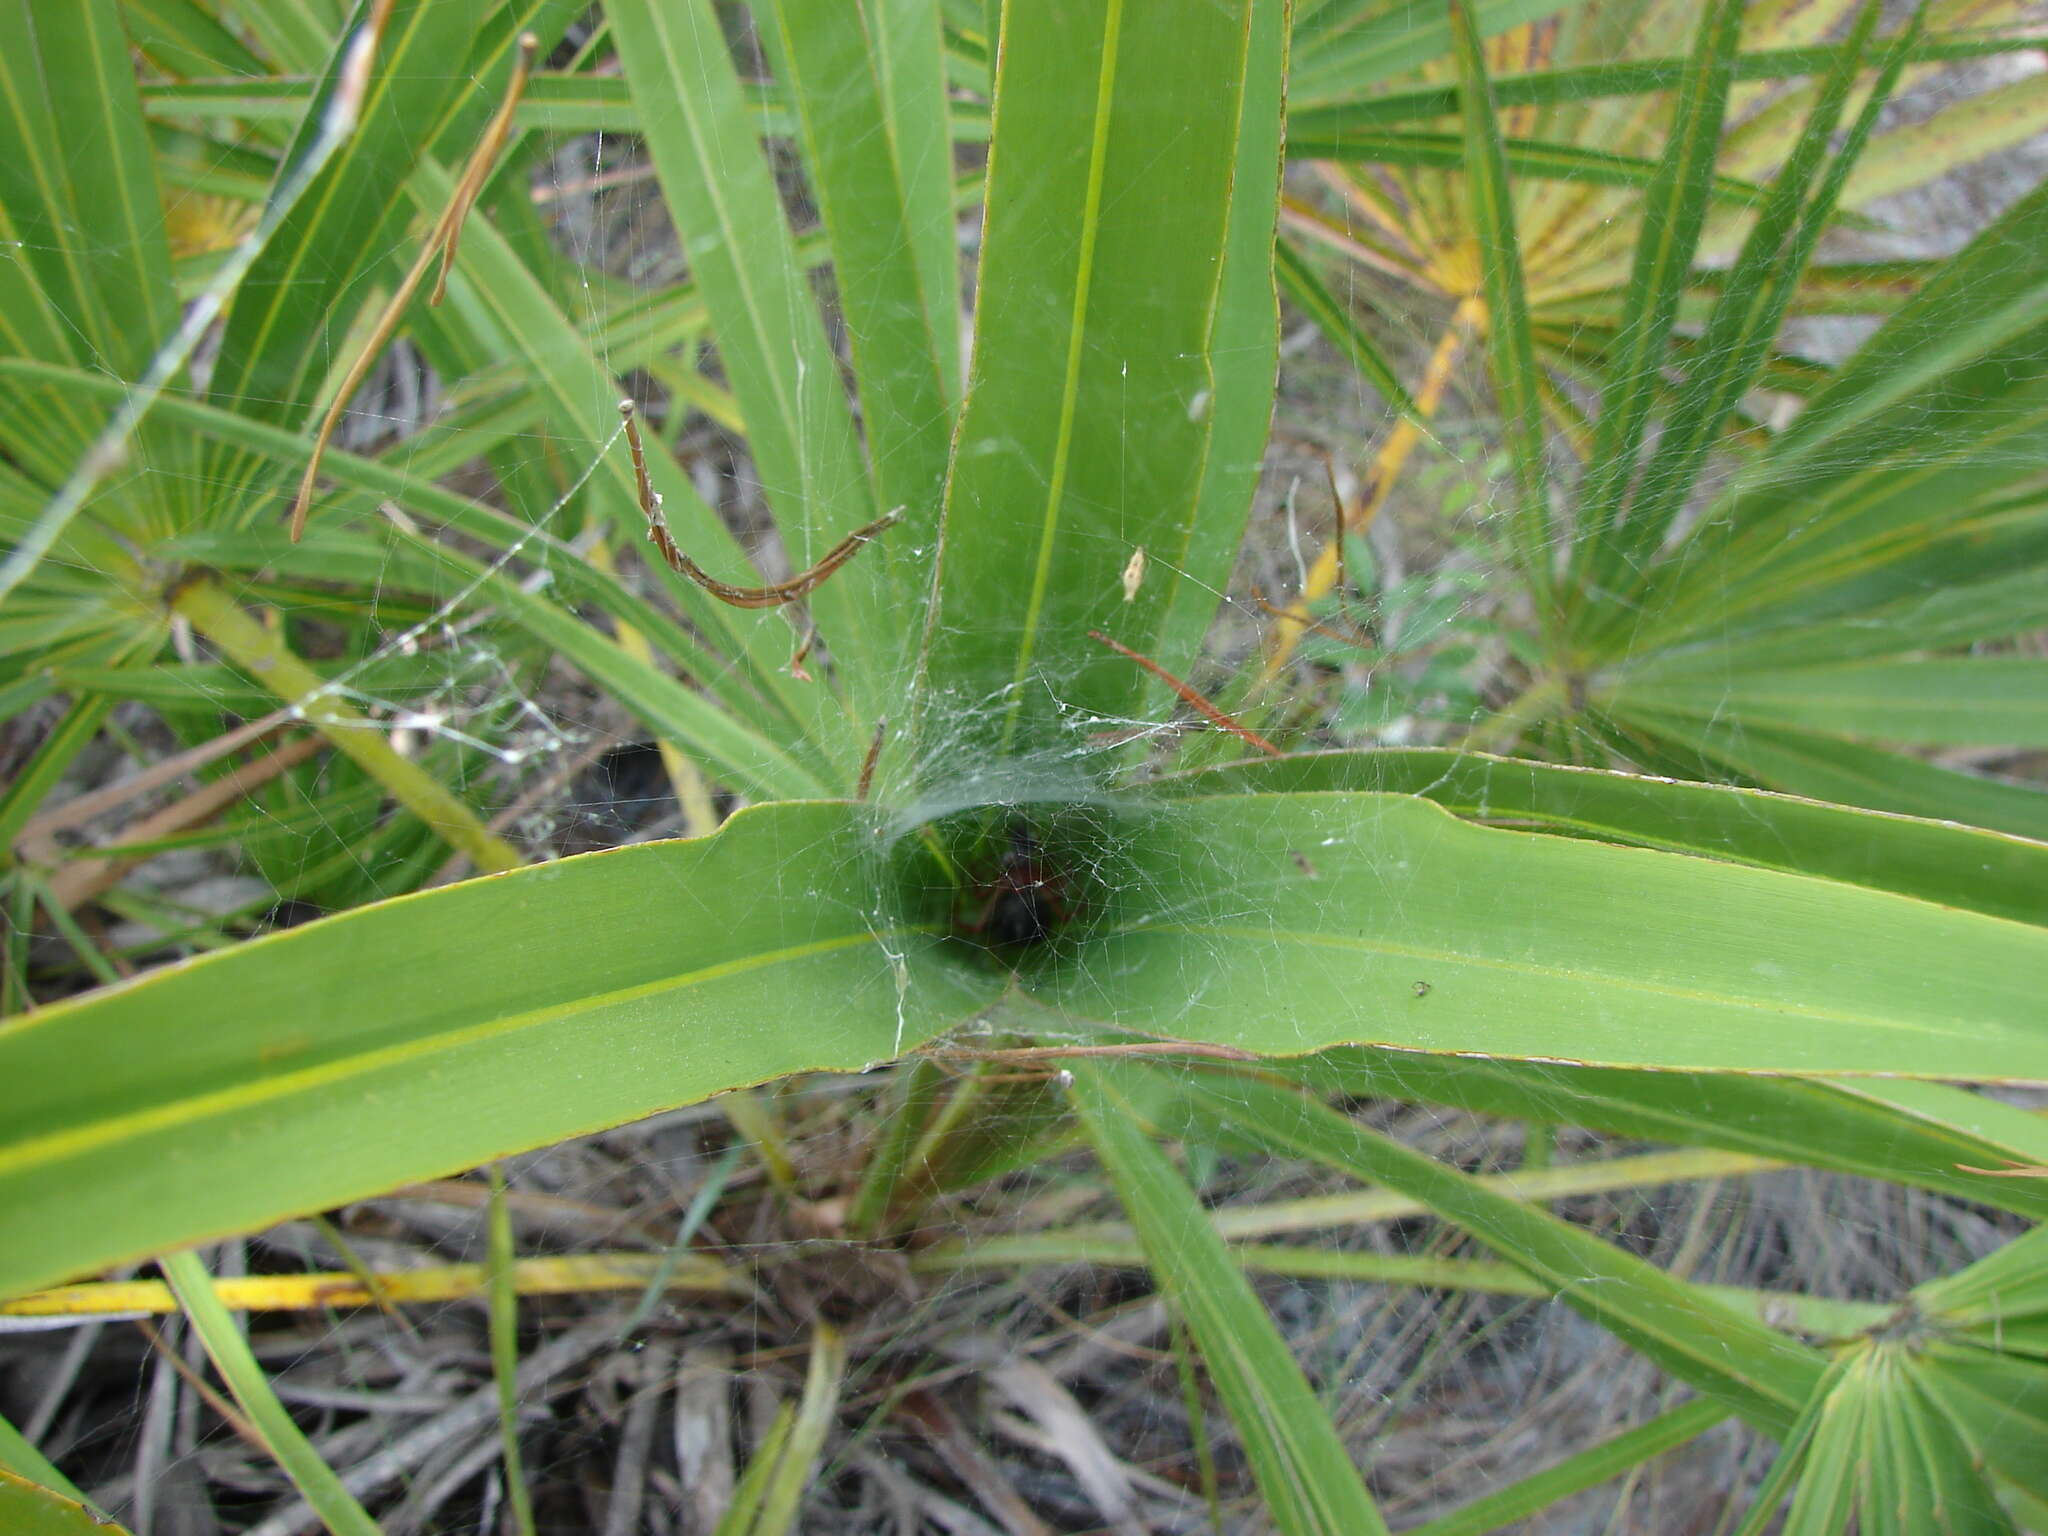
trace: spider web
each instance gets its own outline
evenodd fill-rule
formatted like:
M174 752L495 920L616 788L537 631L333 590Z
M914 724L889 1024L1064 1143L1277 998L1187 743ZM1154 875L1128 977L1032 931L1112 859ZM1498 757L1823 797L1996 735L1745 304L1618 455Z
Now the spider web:
M807 1326L821 1315L847 1323L852 1359L845 1399L866 1410L910 1402L921 1437L843 1416L799 1528L990 1530L991 1478L1061 1527L1201 1531L1211 1516L1181 1472L1191 1442L1228 1461L1235 1444L1221 1412L1193 1419L1172 1364L1173 1320L1132 1264L919 1265L922 1252L1121 1220L1106 1180L1088 1159L1054 1145L934 1203L895 1251L832 1251L834 1178L858 1146L856 1104L884 1086L876 1075L792 1083L771 1094L784 1146L763 1147L731 1108L705 1104L508 1161L522 1252L663 1251L695 1195L720 1178L727 1202L709 1230L762 1289L746 1310L689 1295L660 1305L655 1329L622 1339L618 1308L535 1300L528 1356L555 1360L554 1417L529 1440L529 1477L616 1498L634 1471L647 1485L638 1515L656 1530L690 1530L692 1500L756 1452L799 1384ZM1299 1277L1274 1269L1258 1288L1397 1522L1430 1518L1672 1404L1670 1382L1563 1305L1526 1296ZM685 820L644 731L612 700L492 621L478 578L392 603L368 648L333 659L325 687L406 752L435 762L535 859L677 832ZM1352 595L1323 609L1296 662L1321 739L1335 745L1451 744L1488 719L1525 616L1498 571L1509 493L1480 360L1467 348L1442 409L1384 508L1348 551ZM2014 1230L2010 1219L1929 1194L1791 1170L1576 1193L1558 1208L1660 1266L1701 1279L1877 1300L1991 1250ZM415 1309L408 1324L368 1311L263 1330L264 1359L338 1465L405 1449L388 1495L390 1530L492 1529L501 1511L494 1418L463 1413L490 1384L475 1302ZM1133 901L1117 828L1138 817L1170 839L1177 809L1139 790L1144 771L1213 734L1189 713L1109 718L1075 705L1056 665L1019 683L1049 698L1065 739L1027 761L988 762L976 748L1012 699L950 700L893 775L918 792L877 806L875 931L897 925L884 879L896 845L950 819L1058 821L1079 908ZM1219 692L1267 644L1275 605L1300 591L1333 526L1325 463L1345 500L1357 500L1387 411L1310 325L1291 311L1282 326L1280 405L1245 543L1194 685ZM247 1500L240 1528L276 1536L305 1522L255 1511L286 1495L276 1471L208 1417L166 1364L88 1370L97 1332L25 1345L29 1435L99 1466L102 1504L146 1510L150 1477L200 1479ZM689 269L636 141L595 133L556 146L532 177L533 197L574 274L580 321L601 339L605 284L665 285ZM1425 1214L1317 1222L1310 1201L1348 1188L1318 1171L1189 1143L1178 1154L1205 1203L1249 1234L1389 1258L1485 1258ZM1645 1149L1568 1123L1575 1096L1560 1086L1557 1126L1524 1125L1392 1093L1354 1106L1366 1123L1476 1173L1596 1162ZM1529 1530L1652 1529L1762 1475L1762 1445L1725 1428L1631 1482L1558 1505ZM769 580L791 569L769 512L789 488L763 485L742 439L642 375L632 391L669 396L655 421L703 497L755 551ZM241 881L209 908L259 928L311 914L274 908L280 869L362 844L365 818L328 819L318 783L274 818L287 854L262 864L220 847L144 873L171 895L203 875ZM483 567L544 591L560 548L587 551L597 527L575 528L590 477L623 443L547 432L508 444L561 488L531 506L484 488L530 529ZM345 1221L352 1253L380 1272L481 1257L482 1220L458 1188L363 1203ZM1899 233L1835 238L1835 259L1942 253L2040 174L2038 151L1979 178L1881 206ZM365 454L403 443L444 408L445 381L402 345L352 404L338 446ZM1404 310L1352 268L1343 290L1407 362L1421 363L1441 336L1441 315L1424 301ZM218 1269L345 1263L326 1230L299 1221L222 1250ZM1033 1132L1060 1090L1056 1068L1020 1067L1021 1082L990 1101L989 1139ZM1787 349L1832 362L1850 354L1869 321L1795 321ZM371 853L358 864L370 895L410 888L418 863ZM1017 1036L1018 1015L996 1007L948 1043L999 1048ZM1978 86L1946 75L1923 83L1893 109L1903 119ZM1031 1015L1035 1039L1095 1043L1100 1033ZM794 1195L767 1199L777 1151L793 1159ZM116 716L154 747L168 738L144 709ZM148 921L136 916L113 940L146 953ZM1259 1529L1256 1510L1232 1505L1223 1529ZM689 369L715 384L719 360L709 348ZM1005 964L966 945L950 965ZM222 688L220 713L241 718L242 694ZM88 757L77 784L118 769ZM421 1428L457 1426L422 1448Z

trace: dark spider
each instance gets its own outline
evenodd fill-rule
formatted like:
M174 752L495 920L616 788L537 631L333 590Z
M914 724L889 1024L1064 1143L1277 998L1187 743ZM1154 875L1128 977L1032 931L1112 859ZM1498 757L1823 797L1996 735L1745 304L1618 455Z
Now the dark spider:
M1072 917L1075 904L1068 880L1049 859L1042 843L1026 821L1017 818L1008 825L1007 845L987 877L958 891L951 918L955 933L990 950L1020 949L1045 942Z

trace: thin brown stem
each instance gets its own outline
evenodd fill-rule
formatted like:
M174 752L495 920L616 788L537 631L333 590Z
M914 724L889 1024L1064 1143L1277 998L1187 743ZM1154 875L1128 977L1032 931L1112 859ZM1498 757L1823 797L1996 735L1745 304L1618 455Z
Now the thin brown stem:
M503 98L464 168L450 204L434 230L442 256L436 282L428 300L430 307L439 307L445 295L448 274L456 258L461 233L469 211L486 184L510 134L513 118L528 82L540 43L533 32L524 32L517 41L518 55Z
M859 773L855 795L856 801L865 801L868 797L877 764L888 726L888 718L884 716L878 719Z
M1484 324L1484 302L1470 294L1458 303L1430 358L1415 397L1418 416L1403 417L1393 425L1366 474L1357 503L1338 502L1341 514L1330 542L1318 556L1295 602L1271 634L1259 677L1260 684L1270 683L1285 667L1308 621L1309 605L1343 584L1343 541L1346 534L1363 534L1376 518L1424 431L1422 423L1435 415L1448 388L1453 366L1468 336Z
M519 52L503 101L465 165L449 204L437 219L422 248L372 328L371 334L342 380L321 422L292 507L289 537L295 543L301 540L321 462L349 401L391 338L437 253L442 259L441 274L429 302L439 305L464 219L484 184L509 131L512 115L524 90L538 46L538 39L530 32L519 37Z
M168 1343L159 1329L145 1319L133 1319L135 1325L151 1347L222 1420L243 1441L267 1456L275 1454L262 1435L228 1398L216 1389Z
M1338 483L1334 455L1326 452L1321 456L1328 488L1332 500L1336 524L1334 538L1334 549L1336 572L1334 591L1340 597L1346 592L1349 582L1344 542L1349 510Z
M82 826L156 790L295 722L293 710L282 708L235 728L214 739L157 762L150 767L107 786L76 797L51 810L39 814L25 824L15 846L16 857L27 863L54 864L62 854L57 833Z
M125 843L145 847L205 823L261 786L318 754L326 744L318 734L309 734L277 745L126 828L121 841L105 846L98 857L83 857L65 863L54 872L48 882L52 897L67 911L72 911L108 892L150 854L123 851Z
M878 535L901 520L904 509L896 508L847 535L814 565L787 580L758 587L739 587L713 578L679 548L667 524L659 495L651 487L633 401L623 400L619 408L624 420L641 509L648 524L648 537L670 567L725 604L746 609L781 607L806 597ZM800 665L803 650L795 660Z
M1090 630L1088 636L1133 661L1168 685L1176 694L1212 724L1238 737L1266 754L1277 757L1285 755L1280 748L1232 718L1190 685L1148 657L1121 644L1100 631Z
M1274 604L1255 590L1252 601L1265 614L1300 625L1304 633L1312 633L1371 652L1378 649L1377 642L1364 629L1354 628L1339 630L1322 621L1301 619L1298 614Z

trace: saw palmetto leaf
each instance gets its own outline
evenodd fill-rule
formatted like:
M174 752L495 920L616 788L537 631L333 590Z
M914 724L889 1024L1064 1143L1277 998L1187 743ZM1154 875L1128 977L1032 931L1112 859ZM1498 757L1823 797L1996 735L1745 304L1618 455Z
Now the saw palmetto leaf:
M588 24L576 0L217 7L208 0L96 0L60 35L53 0L15 0L37 39L0 63L21 154L0 158L0 529L23 576L0 617L0 713L54 718L1 793L0 1292L137 1261L716 1095L769 1174L743 1197L728 1154L660 1262L604 1265L603 1289L660 1287L727 1198L882 1240L1004 1194L989 1181L1088 1150L1125 1220L912 1245L901 1274L1086 1261L1147 1270L1171 1309L1196 1451L1212 1387L1272 1524L1313 1533L1381 1529L1360 1445L1253 1287L1339 1281L1568 1304L1702 1396L1422 1528L1444 1533L1527 1516L1736 1416L1784 1443L1762 1515L1808 1529L2004 1528L1987 1489L2039 1497L2044 1351L2035 1236L1915 1292L1857 1298L1692 1283L1547 1203L1799 1167L1891 1181L2011 1223L2048 1216L2040 1119L1976 1085L2048 1082L2048 798L1965 765L2048 743L2041 726L2046 202L2025 195L1955 258L1811 261L1828 230L1872 223L1860 200L2010 139L2042 110L2022 82L1886 140L1887 99L1918 71L2023 45L2005 0L1940 4L1887 32L1878 5L1663 4L884 0L616 0ZM1399 415L1341 523L1365 533L1407 461L1461 415L1461 358L1491 370L1475 463L1504 444L1505 517L1445 521L1454 566L1398 571L1373 540L1307 553L1281 646L1244 632L1232 586L1269 439L1279 332L1280 294L1336 339ZM647 729L698 835L554 861L518 815L545 772L517 731L584 686L576 730ZM272 518L395 279L474 192L443 304L393 322L446 395L438 418L327 460L302 545ZM869 1451L829 1461L849 1382L847 1341L820 1323L802 1401L773 1416L726 1527L787 1531ZM1537 763L1446 747L1292 753L1349 721L1277 686L1293 674L1378 689L1424 667L1468 738L1555 754ZM96 741L146 715L184 751L151 785L218 822L137 816L95 848L48 805ZM190 1252L164 1270L269 1448L338 1526L353 1523ZM1398 1099L1504 1121L1522 1170L1472 1176L1332 1105ZM639 181L661 256L624 277L556 244L549 208ZM113 977L85 902L209 953L35 1008L41 920L68 976ZM578 1282L514 1263L499 1195L488 1273L423 1279L419 1298L491 1291L503 1428L516 1436L513 1295ZM232 850L260 879L229 915L180 915L121 866ZM1298 1159L1379 1188L1210 1211L1218 1153ZM797 1144L759 1084L907 1059L881 1092L849 1080L830 1137ZM455 175L529 26L545 59L489 183ZM1317 1225L1395 1219L1470 1233L1487 1257L1346 1250ZM1792 346L1781 322L1828 312L1873 330L1860 350ZM578 131L633 136L590 177L537 169ZM1560 1124L1652 1146L1543 1168ZM1387 338L1419 301L1436 342L1417 375ZM380 899L435 878L447 840L496 875ZM269 766L231 760L249 719L289 736ZM340 911L246 944L282 899ZM382 1294L289 1275L292 1305ZM1249 653L1248 681L1210 698L1212 660ZM360 86L358 131L322 133L327 106ZM206 304L230 301L217 355L194 348ZM413 704L486 677L459 719ZM122 463L80 457L124 409ZM727 1293L743 1267L707 1259L692 1283ZM7 1471L49 1472L0 1428Z

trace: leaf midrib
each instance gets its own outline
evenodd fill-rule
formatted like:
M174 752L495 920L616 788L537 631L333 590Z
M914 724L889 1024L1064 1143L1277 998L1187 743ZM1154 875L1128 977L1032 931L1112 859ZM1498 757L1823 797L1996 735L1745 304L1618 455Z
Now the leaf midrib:
M1602 985L1618 990L1692 1003L1734 1007L1784 1016L1887 1030L1918 1038L1945 1033L1971 1041L1981 1040L1981 1021L1960 1020L1947 1032L1929 1020L1907 1020L1733 994L1725 994L1641 980L1610 973L1502 959L1446 949L1280 928L1180 923L1132 923L1104 932L1102 938L1166 934L1328 948L1479 968L1535 978ZM1760 1073L1781 1070L1759 1067Z
M581 995L567 1001L336 1058L251 1082L184 1097L67 1130L28 1138L0 1149L0 1179L17 1177L41 1167L170 1128L190 1124L394 1067L415 1063L488 1040L503 1038L602 1008L632 1003L777 965L798 962L869 944L880 946L921 930L865 930L741 957L624 988Z
M1086 319L1101 212L1110 119L1114 107L1118 48L1123 7L1122 0L1109 0L1104 25L1102 61L1098 76L1089 168L1081 221L1081 238L1056 439L1039 547L1002 737L1006 749L1013 741L1024 695L1022 686L1035 655L1037 634L1049 582L1059 526L1059 514L1070 458L1086 332Z

